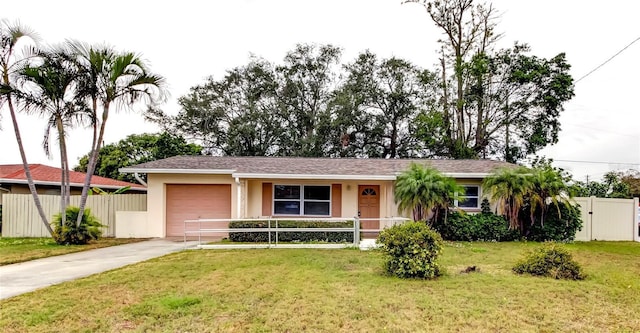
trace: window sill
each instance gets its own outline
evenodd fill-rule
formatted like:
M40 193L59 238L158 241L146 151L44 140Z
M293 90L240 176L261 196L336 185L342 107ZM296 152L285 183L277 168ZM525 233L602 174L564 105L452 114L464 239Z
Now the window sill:
M278 219L287 218L330 218L333 216L327 215L272 215L271 218L280 218Z
M457 207L457 208L462 210L466 212L477 213L478 213L482 211L481 208L469 208Z

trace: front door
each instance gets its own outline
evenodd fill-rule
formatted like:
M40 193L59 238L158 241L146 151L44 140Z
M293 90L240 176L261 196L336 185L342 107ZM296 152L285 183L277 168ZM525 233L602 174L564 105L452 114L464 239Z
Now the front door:
M361 229L379 229L380 225L380 220L365 220L369 218L374 219L379 219L380 215L380 185L358 185L358 211L360 219L366 219L361 222ZM365 238L377 238L378 233L365 232L361 235Z

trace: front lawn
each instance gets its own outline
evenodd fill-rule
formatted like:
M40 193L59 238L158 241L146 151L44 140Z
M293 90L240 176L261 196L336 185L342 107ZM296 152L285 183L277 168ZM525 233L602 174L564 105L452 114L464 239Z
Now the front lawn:
M32 260L47 257L100 248L142 241L143 239L102 238L87 245L59 245L51 238L12 238L0 237L0 266Z
M447 243L441 260L448 273L436 281L402 280L382 275L383 256L379 251L286 249L246 250L207 250L185 251L1 301L0 331L7 332L275 332L531 332L634 332L640 328L640 243L615 243L592 242L567 245L582 266L589 277L583 281L566 281L514 275L510 269L522 252L539 244L533 243ZM481 272L464 274L459 272L471 265L479 267Z

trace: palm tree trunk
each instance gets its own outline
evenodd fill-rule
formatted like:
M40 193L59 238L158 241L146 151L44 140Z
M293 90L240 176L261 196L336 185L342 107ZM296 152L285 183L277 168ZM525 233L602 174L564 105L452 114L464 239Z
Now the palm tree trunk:
M97 138L96 137L97 118L94 124L94 136L92 149L86 172L85 181L82 191L80 200L79 209L76 225L80 226L86 204L91 179L97 163L97 159L103 138L109 111L109 104L106 102L103 108L102 120L100 124L100 129ZM94 100L94 110L96 110L96 103Z
M21 157L26 178L27 178L28 186L33 197L34 203L36 206L39 215L43 223L49 234L53 236L53 230L49 224L38 195L37 190L34 184L33 180L26 157L22 141L20 132L17 121L16 115L12 101L11 95L7 95L7 99L15 135ZM5 77L5 82L8 82L8 77Z
M66 192L65 181L65 175L64 170L65 166L63 161L61 157L61 167L60 196L60 207L59 205L61 217L60 227L62 227L66 224L65 203Z
M61 194L60 203L61 225L62 226L66 225L66 217L67 199L69 194L67 184L69 183L68 176L68 167L67 162L65 156L65 143L63 126L61 117L56 117L56 126L58 134L58 141L60 153L61 173L61 188L60 192Z

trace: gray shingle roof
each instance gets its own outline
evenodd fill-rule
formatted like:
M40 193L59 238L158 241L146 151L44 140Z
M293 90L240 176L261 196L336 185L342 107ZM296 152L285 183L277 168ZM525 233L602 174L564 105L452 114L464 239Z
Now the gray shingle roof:
M407 169L411 162L429 165L444 173L451 174L474 174L489 173L499 167L514 167L514 164L499 161L487 160L456 160L414 159L366 159L344 158L313 158L291 157L226 157L204 156L178 156L141 164L121 169L122 172L166 172L191 170L198 173L202 173L208 170L233 170L233 173L242 174L274 174L290 175L294 174L311 175L353 175L394 176Z

